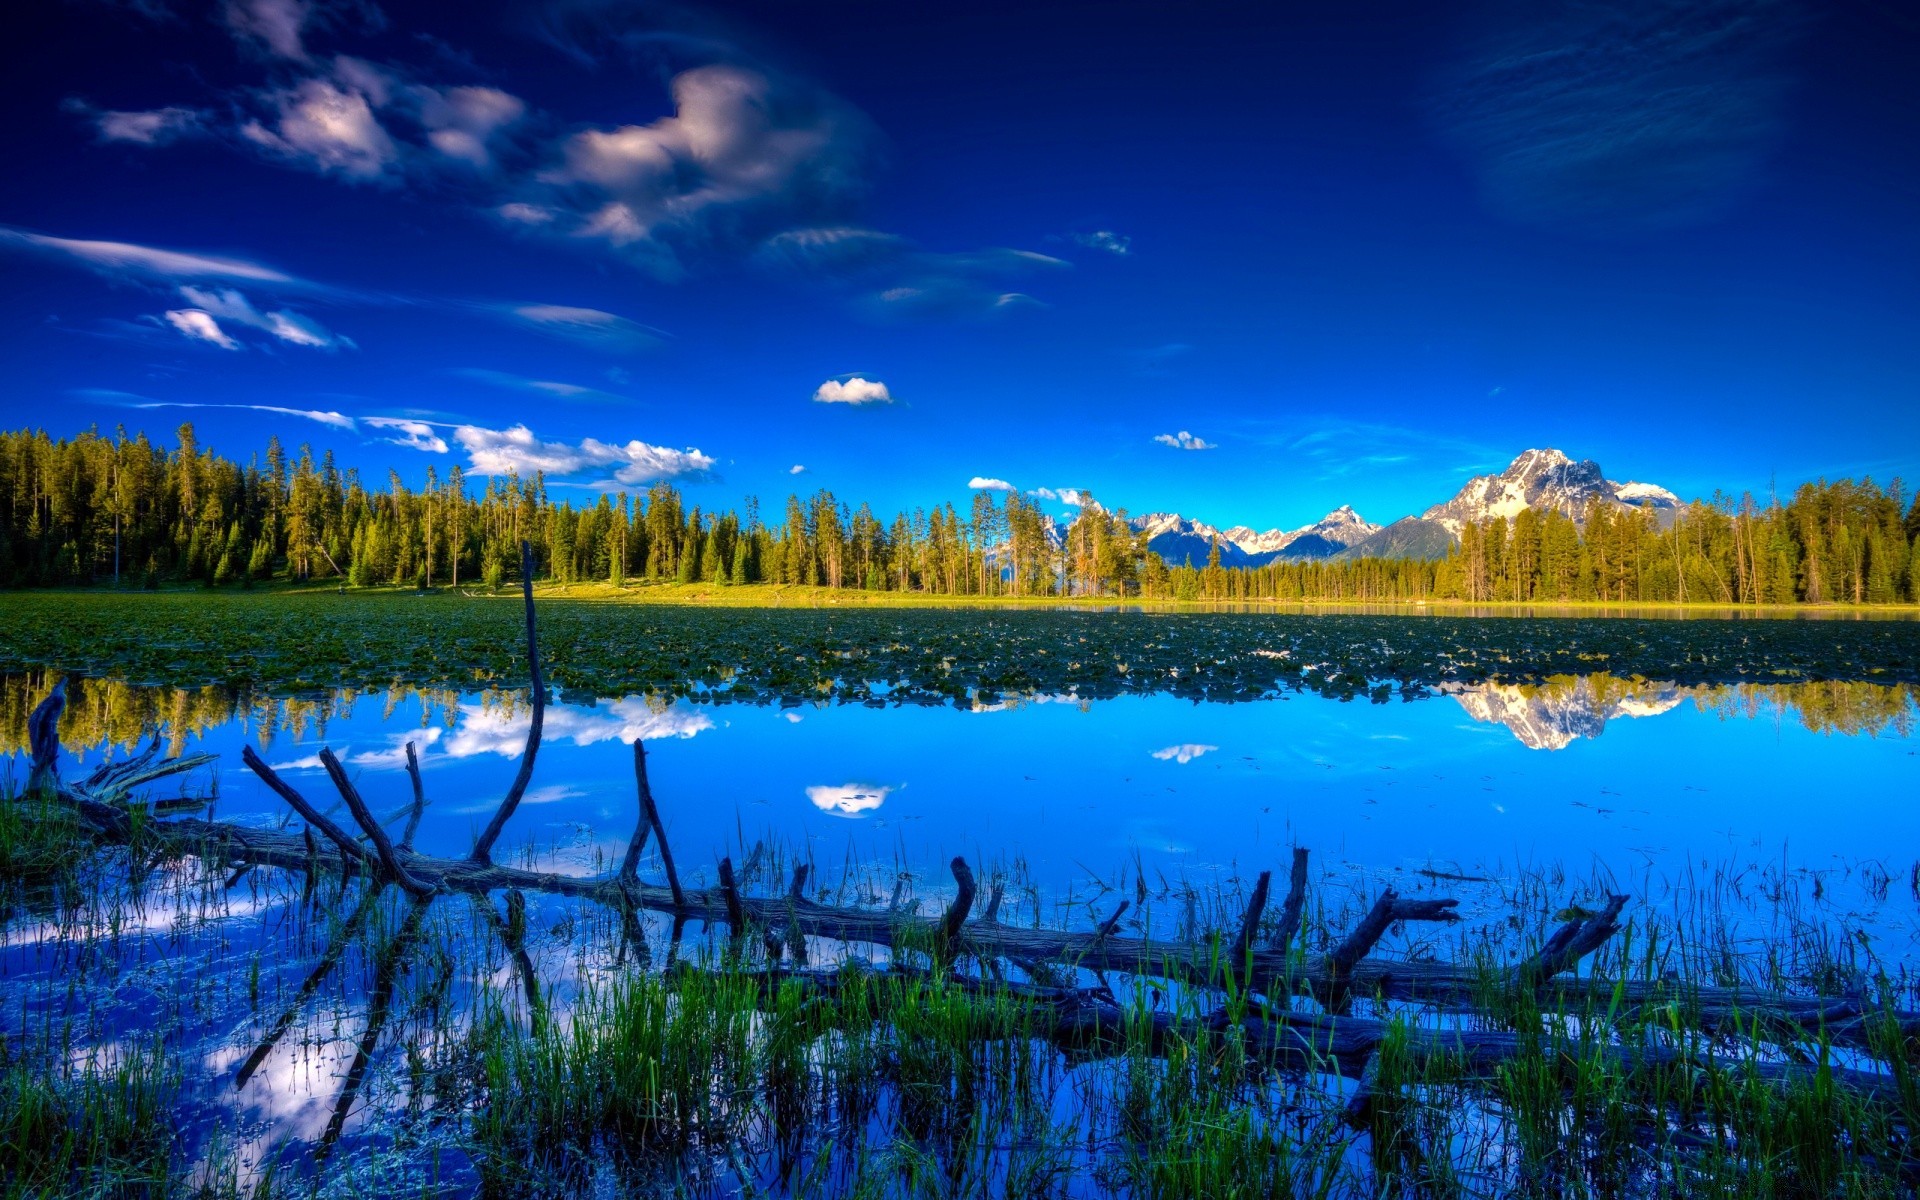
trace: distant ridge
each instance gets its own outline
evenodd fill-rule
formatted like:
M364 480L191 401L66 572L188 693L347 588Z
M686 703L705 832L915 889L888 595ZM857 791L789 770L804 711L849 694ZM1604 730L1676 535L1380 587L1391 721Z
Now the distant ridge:
M1369 557L1438 559L1447 555L1465 525L1515 515L1524 510L1560 513L1580 523L1595 500L1620 509L1650 511L1668 521L1681 505L1678 496L1662 486L1634 481L1619 483L1607 479L1593 459L1577 461L1555 448L1525 450L1500 472L1472 477L1451 499L1381 527L1366 521L1346 504L1301 529L1256 532L1244 525L1221 529L1171 513L1155 513L1132 520L1133 528L1150 533L1149 546L1171 565L1204 565L1217 538L1223 567L1259 566L1274 561L1350 560Z

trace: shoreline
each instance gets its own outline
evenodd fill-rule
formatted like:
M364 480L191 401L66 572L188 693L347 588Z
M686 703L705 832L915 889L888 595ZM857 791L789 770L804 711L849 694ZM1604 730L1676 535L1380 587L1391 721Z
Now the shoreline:
M1541 618L1590 617L1630 619L1668 618L1735 619L1920 619L1920 604L1859 604L1732 605L1723 603L1606 601L1468 601L1452 599L1263 599L1199 600L1130 596L1034 596L920 593L769 584L726 585L653 582L626 585L536 582L535 600L618 606L697 607L744 609L897 609L1185 613L1340 614ZM215 602L337 596L369 600L416 599L519 600L518 587L489 591L478 587L439 585L425 592L407 585L342 589L330 582L293 584L277 582L251 588L174 585L152 590L112 586L5 589L0 597L198 597Z

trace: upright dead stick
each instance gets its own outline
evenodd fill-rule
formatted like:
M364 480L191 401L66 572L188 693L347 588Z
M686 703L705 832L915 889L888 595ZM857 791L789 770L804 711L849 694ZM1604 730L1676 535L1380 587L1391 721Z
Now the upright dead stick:
M373 844L383 871L411 895L419 899L431 896L437 889L413 876L400 861L390 840L346 773L343 766L330 748L322 747L319 758L353 816Z
M636 737L633 745L638 801L637 805L638 813L635 830L629 841L619 872L619 878L626 882L637 879L638 865L643 853L651 826L648 800L651 794L646 771L646 753L643 739Z
M1237 973L1246 966L1248 953L1253 946L1259 923L1266 907L1271 881L1271 871L1262 871L1259 875L1238 933L1228 952L1227 963L1229 968Z
M728 919L733 937L743 936L746 929L746 920L730 857L722 857L719 862L718 869Z
M644 767L644 751L636 740L639 799L645 821L651 827L658 842L661 859L676 908L685 908L685 896L678 878L669 844L660 815L649 785Z
M533 556L530 543L524 540L521 544L521 563L527 648L532 692L532 716L526 744L516 776L507 794L475 844L472 860L484 864L491 862L491 849L520 802L531 780L542 734L545 703L545 691L538 650L533 585Z
M57 786L57 760L60 745L58 727L65 705L66 680L62 678L29 717L28 728L31 764L27 786L27 793L36 794L51 791Z
M1278 928L1275 931L1271 945L1276 950L1285 952L1298 934L1302 919L1306 892L1308 871L1308 850L1303 847L1294 847L1292 857L1289 891L1283 906Z
M424 787L414 742L410 740L405 745L406 760L413 793L413 803L409 819L399 844L401 848L411 850L416 833L423 816L425 802Z
M950 869L958 886L956 897L947 910L942 923L942 935L945 946L951 948L956 945L963 925L971 909L976 893L976 881L970 868L962 857L956 856L951 860Z

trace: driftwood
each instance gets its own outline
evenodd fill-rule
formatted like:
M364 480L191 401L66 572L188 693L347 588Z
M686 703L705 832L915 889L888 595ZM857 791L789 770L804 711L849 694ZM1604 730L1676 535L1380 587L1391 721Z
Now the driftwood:
M519 893L538 892L600 903L621 913L625 941L645 950L635 913L646 909L671 914L677 934L687 921L726 922L736 942L758 926L776 963L784 950L803 964L807 937L927 952L950 967L970 955L996 974L998 962L1156 977L1207 987L1221 986L1225 965L1247 991L1267 1000L1248 1032L1276 1055L1321 1055L1359 1072L1387 1026L1380 1019L1350 1016L1355 997L1412 1002L1461 1013L1475 1012L1491 987L1533 992L1540 1007L1618 1002L1620 1018L1653 1012L1704 1031L1864 1047L1877 1045L1886 1022L1910 1043L1920 1036L1920 1012L1881 1012L1864 997L1824 998L1666 982L1620 983L1570 973L1617 932L1626 897L1613 896L1601 913L1561 925L1534 954L1501 975L1455 964L1371 958L1381 938L1399 922L1456 920L1452 899L1405 899L1388 889L1329 954L1306 954L1295 949L1306 899L1308 851L1294 849L1288 894L1266 947L1258 943L1271 877L1264 871L1231 941L1193 936L1173 941L1120 934L1127 901L1093 931L1018 929L996 920L1004 885L995 883L980 919L970 920L977 887L972 870L961 857L950 864L957 888L954 902L933 919L900 910L901 887L885 910L819 904L805 898L806 866L797 868L783 896L743 895L727 859L720 862L720 888L683 889L647 777L644 746L634 745L639 814L629 848L614 874L584 879L493 863L490 850L524 792L538 748L543 701L531 588L525 588L528 649L534 684L534 720L516 779L469 856L454 859L421 855L410 845L426 801L415 755L407 755L413 799L406 833L394 844L329 749L321 759L360 831L354 835L331 820L247 747L242 759L306 824L299 834L189 816L139 822L142 844L163 854L200 856L240 867L270 867L305 873L310 893L319 874L362 875L403 888L422 909L437 897L459 893L480 899L498 927L504 926L486 896L505 889L511 917ZM153 762L158 743L137 759L101 768L80 784L57 779L58 729L65 688L57 686L31 716L32 790L68 804L101 840L126 842L135 835L133 787L190 769L211 756ZM1519 1052L1521 1035L1500 1030L1413 1030L1416 1053L1457 1053L1485 1063ZM1067 1034L1116 1025L1119 1010L1051 997ZM667 885L643 883L638 870L649 836L657 845ZM1656 1064L1664 1050L1614 1047L1606 1051L1632 1063ZM1788 1078L1799 1066L1757 1064L1754 1069ZM1318 1001L1319 1013L1291 1011L1298 995Z

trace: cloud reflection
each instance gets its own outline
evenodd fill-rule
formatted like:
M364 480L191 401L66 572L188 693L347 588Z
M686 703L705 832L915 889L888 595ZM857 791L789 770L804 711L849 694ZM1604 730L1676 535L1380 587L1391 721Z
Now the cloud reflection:
M810 801L824 812L837 816L856 817L879 808L895 787L888 785L847 783L840 785L823 785L808 787L806 793Z

